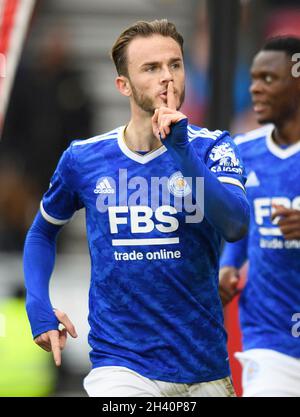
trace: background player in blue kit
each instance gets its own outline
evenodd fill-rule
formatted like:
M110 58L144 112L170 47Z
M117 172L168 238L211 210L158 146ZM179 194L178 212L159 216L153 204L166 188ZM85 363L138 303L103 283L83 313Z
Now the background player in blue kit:
M246 184L247 195L251 205L251 218L248 236L237 242L227 244L221 258L220 285L220 293L225 306L238 292L238 270L248 258L249 262L248 280L241 296L239 306L244 352L236 354L243 366L243 396L300 396L300 215L300 80L299 65L295 59L300 52L300 39L288 37L270 39L253 60L251 71L252 78L251 91L254 109L258 122L266 126L235 138L235 142L241 151L248 177Z
M189 125L186 116L178 111L184 98L183 40L174 25L165 20L149 22L138 22L121 34L112 49L112 56L118 72L116 88L130 100L131 118L128 124L91 139L73 142L62 156L51 180L51 186L42 199L40 211L27 235L24 252L24 267L27 292L27 310L35 342L46 350L52 351L57 365L61 364L61 352L66 342L67 332L76 338L75 328L65 313L52 309L48 289L50 277L54 266L56 236L63 224L68 222L76 210L85 207L87 235L91 258L91 284L89 296L89 315L92 370L85 379L84 386L90 396L233 396L223 322L222 306L218 291L218 269L221 237L231 241L241 239L247 231L249 216L249 206L245 196L243 168L236 147L227 132L213 131ZM59 321L65 326L65 330L58 330Z

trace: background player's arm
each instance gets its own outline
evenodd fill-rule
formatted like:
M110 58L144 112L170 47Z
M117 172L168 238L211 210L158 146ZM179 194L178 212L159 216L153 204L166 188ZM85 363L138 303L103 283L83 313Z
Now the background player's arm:
M248 235L242 239L236 242L232 243L226 243L222 254L220 262L219 283L219 293L224 307L227 304L241 291L238 287L239 283L239 270L246 260L247 259L248 241Z
M57 366L61 365L61 351L65 346L66 342L67 332L73 337L77 337L76 330L66 314L58 310L54 310L51 304L49 294L49 283L55 262L56 240L57 235L61 228L48 222L38 213L26 237L24 248L24 263L25 285L27 290L26 305L27 312L31 326L34 339L37 344L45 350L53 352L54 359ZM62 330L58 330L59 323L61 323L66 327Z

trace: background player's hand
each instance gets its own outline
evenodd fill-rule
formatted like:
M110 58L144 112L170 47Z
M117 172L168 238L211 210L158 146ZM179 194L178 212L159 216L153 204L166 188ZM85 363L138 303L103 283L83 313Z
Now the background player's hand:
M169 81L167 89L167 107L161 107L158 109L156 109L152 118L152 126L154 135L159 139L165 139L170 132L170 127L172 123L176 123L181 120L187 117L181 112L177 111L177 107L176 102L177 100L175 95L173 81Z
M271 215L272 221L277 217L281 217L277 224L281 231L285 239L300 239L300 210L285 208L284 206L280 205L273 204L272 206L275 211Z
M219 292L220 296L223 306L226 306L235 296L242 291L238 288L239 280L239 273L237 268L231 267L224 267L220 269L219 276Z
M53 355L56 366L61 366L61 352L64 348L66 344L67 336L67 332L74 338L78 337L77 336L76 330L73 324L65 313L55 308L54 312L59 322L65 326L63 330L51 330L47 332L43 333L34 339L35 343L48 352L53 352Z

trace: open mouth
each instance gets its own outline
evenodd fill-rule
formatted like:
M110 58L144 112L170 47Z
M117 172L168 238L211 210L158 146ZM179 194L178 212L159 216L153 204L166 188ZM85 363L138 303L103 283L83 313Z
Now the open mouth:
M256 101L253 105L253 108L254 112L259 113L263 112L269 107L267 103L257 102Z

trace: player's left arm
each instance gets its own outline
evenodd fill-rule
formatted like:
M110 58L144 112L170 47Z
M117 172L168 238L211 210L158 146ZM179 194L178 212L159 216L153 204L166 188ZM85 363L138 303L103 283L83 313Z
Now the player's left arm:
M241 188L231 184L222 184L198 156L188 140L187 131L187 118L183 113L176 111L176 102L174 94L173 83L169 81L168 88L168 96L167 107L162 107L156 110L152 119L153 131L158 138L162 139L164 144L180 168L182 173L185 177L200 178L204 178L205 216L210 223L221 233L225 240L232 242L240 239L247 233L249 221L250 213L249 205L244 192Z
M300 239L300 210L292 209L287 208L281 205L273 204L273 208L276 210L272 213L271 217L273 221L276 217L281 217L277 224L281 231L285 239L289 240L294 239Z

